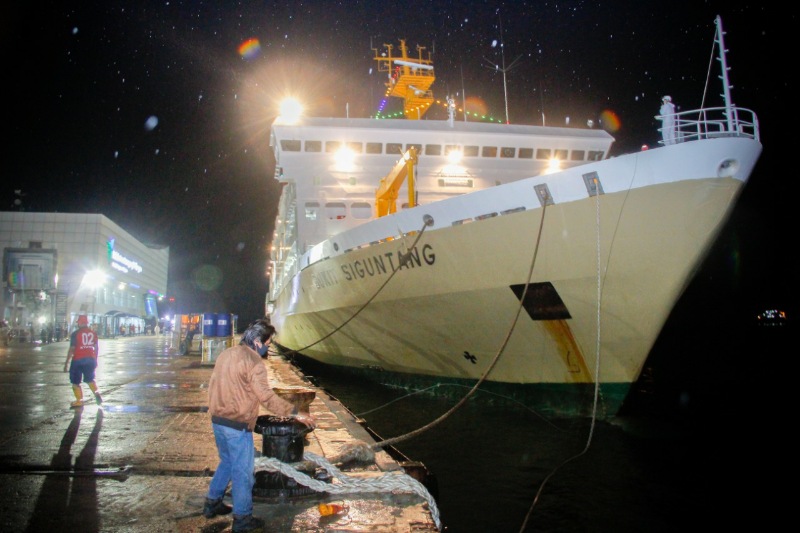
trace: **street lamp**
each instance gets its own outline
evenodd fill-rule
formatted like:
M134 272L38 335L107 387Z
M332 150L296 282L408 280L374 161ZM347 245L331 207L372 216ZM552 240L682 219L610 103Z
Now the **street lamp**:
M87 271L83 279L82 285L89 289L91 292L92 299L91 314L94 315L95 309L95 304L97 299L96 290L105 283L106 275L101 269L94 269L93 270ZM95 322L95 316L91 317Z

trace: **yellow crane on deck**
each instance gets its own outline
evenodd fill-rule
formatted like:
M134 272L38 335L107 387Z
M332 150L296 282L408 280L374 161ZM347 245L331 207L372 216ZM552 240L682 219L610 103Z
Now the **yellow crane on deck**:
M414 207L416 204L415 181L415 169L418 159L417 149L412 146L405 152L392 169L385 177L381 179L379 188L376 191L376 204L377 216L380 217L397 212L396 204L399 190L406 178L408 179L408 189L409 207Z

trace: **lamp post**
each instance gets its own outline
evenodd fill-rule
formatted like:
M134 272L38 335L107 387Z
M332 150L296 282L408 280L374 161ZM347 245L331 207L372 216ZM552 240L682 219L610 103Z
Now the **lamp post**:
M104 285L106 278L105 272L100 269L95 269L86 272L82 281L82 287L85 287L89 292L84 301L84 306L87 303L91 303L91 308L90 313L92 318L92 322L96 323L95 309L97 298L97 290Z

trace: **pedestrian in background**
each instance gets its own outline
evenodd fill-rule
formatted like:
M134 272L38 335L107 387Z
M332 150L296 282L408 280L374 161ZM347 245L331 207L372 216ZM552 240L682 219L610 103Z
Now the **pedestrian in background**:
M95 381L95 375L97 364L97 358L99 354L99 341L97 333L90 328L87 316L81 314L77 320L78 329L71 334L69 347L64 367L64 372L68 372L75 399L70 406L74 408L83 406L83 395L81 381L87 383L98 405L102 405L102 398Z
M210 483L203 511L204 516L208 518L233 512L233 532L261 530L265 525L264 521L253 516L252 492L255 480L254 471L254 443L252 435L261 405L274 414L280 416L295 415L298 421L312 428L316 427L314 419L307 413L299 414L295 406L277 395L271 387L266 366L262 358L266 353L275 329L268 321L261 319L251 324L244 332L239 345L224 350L217 358L209 383L209 412L220 462ZM224 503L223 498L230 482L233 507Z

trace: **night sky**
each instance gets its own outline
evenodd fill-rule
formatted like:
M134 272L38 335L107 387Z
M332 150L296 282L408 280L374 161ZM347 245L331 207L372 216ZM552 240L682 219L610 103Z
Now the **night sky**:
M791 214L800 178L780 162L795 150L780 136L793 121L790 105L795 101L791 71L797 46L782 48L796 28L797 15L760 2L446 1L373 2L355 1L64 1L5 3L0 14L6 112L0 196L3 210L102 213L144 242L171 246L169 290L182 312L234 312L245 322L262 315L267 284L264 273L279 191L268 146L268 130L280 97L296 94L314 115L364 117L376 113L384 87L371 50L404 38L413 51L420 44L432 53L438 79L432 88L437 99L464 91L474 109L504 121L503 74L490 66L505 64L510 122L528 124L583 125L589 120L611 129L605 110L619 117L614 154L656 144L660 98L667 93L682 111L701 106L712 52L715 15L723 16L734 102L759 114L764 152L729 225L697 280L710 286L711 299L734 293L746 309L771 306L796 309L796 271L781 240L796 243L797 220ZM713 62L706 105L721 105L717 62ZM260 41L258 53L241 56L239 46L250 38ZM443 108L434 108L427 117L445 119Z

